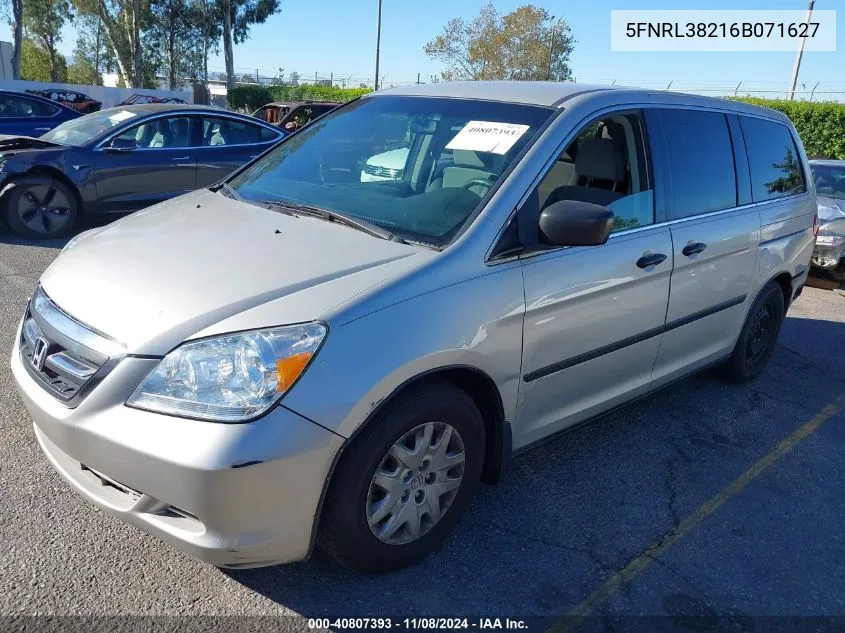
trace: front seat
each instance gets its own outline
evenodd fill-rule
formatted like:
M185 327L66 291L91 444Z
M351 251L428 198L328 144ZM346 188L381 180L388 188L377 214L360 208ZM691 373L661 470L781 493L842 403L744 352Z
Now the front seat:
M171 122L172 136L171 147L186 147L190 145L190 126L188 120L184 118L177 118Z
M156 131L149 143L148 147L153 148L165 148L170 146L171 139L172 137L169 124L166 120L162 119L156 121Z
M216 132L215 131L210 140L210 145L214 146L227 144L227 140L229 137L230 126L227 122L221 121Z
M572 200L608 206L628 194L625 190L627 178L627 159L613 140L606 138L586 139L580 143L574 169L578 178L578 185L567 185L556 188L547 198L544 207L562 200Z

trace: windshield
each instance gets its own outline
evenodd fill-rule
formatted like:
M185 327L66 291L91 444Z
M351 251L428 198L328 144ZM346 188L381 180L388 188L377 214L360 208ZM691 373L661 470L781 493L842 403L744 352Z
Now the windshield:
M495 102L441 98L384 96L361 99L329 114L306 127L231 180L229 184L243 199L255 202L273 202L306 205L334 211L375 224L407 240L438 246L447 244L479 206L481 199L501 178L503 173L554 111L548 108Z
M845 199L845 165L840 166L811 164L811 171L815 184L817 194L825 197L841 199Z
M114 108L82 116L63 123L52 130L43 134L40 138L46 141L65 145L80 146L85 144L116 126L130 119L137 117L137 113L122 108Z

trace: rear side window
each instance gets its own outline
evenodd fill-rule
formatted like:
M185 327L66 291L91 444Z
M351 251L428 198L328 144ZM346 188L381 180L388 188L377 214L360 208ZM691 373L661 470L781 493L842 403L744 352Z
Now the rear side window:
M741 116L740 119L750 166L753 200L757 202L774 199L799 193L806 191L805 179L799 153L789 128L782 124L767 120Z
M728 124L724 114L706 111L665 109L660 112L668 155L671 189L669 218L677 219L737 206L736 178L733 151Z

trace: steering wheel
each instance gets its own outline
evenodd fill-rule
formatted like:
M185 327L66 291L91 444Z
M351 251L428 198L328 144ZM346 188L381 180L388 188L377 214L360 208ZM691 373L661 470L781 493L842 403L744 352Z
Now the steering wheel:
M468 181L462 185L462 188L469 190L473 187L481 186L485 188L484 194L482 196L488 192L492 187L492 183L488 179L482 178L475 178Z

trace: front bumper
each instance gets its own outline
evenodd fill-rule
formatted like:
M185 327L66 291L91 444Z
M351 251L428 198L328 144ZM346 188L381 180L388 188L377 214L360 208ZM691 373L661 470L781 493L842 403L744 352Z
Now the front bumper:
M154 359L125 358L74 408L68 408L47 392L23 367L17 337L10 364L22 399L33 419L36 437L54 468L83 496L126 521L211 564L224 567L253 567L297 561L308 557L322 493L343 439L280 405L258 421L244 424L209 423L150 413L126 407L123 402L158 361Z

